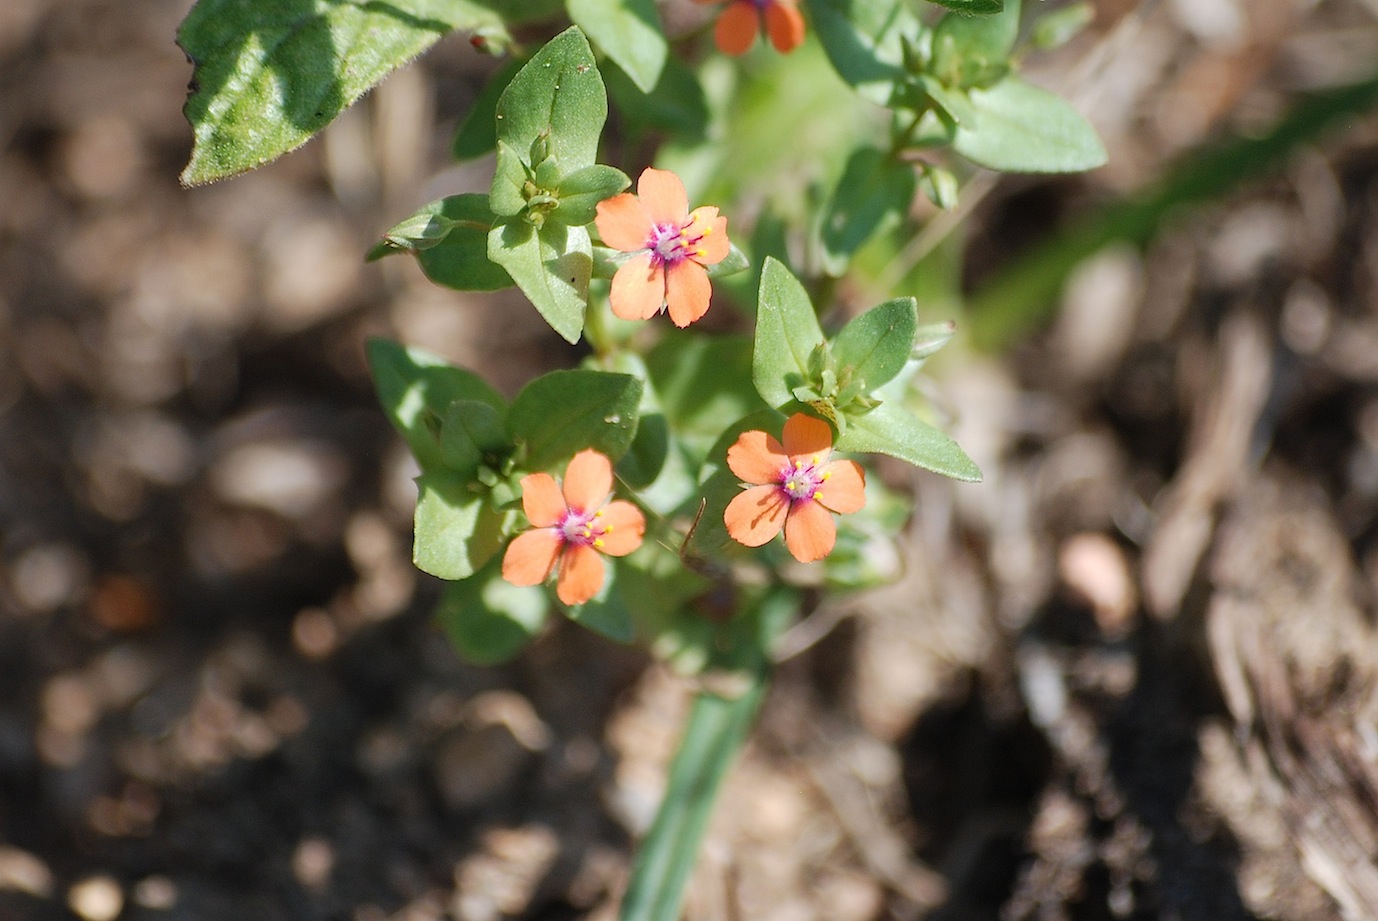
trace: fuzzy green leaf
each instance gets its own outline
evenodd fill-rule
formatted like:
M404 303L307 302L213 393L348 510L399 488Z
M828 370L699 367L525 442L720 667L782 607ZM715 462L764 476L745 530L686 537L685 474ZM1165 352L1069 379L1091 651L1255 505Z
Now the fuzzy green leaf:
M566 0L570 19L586 33L593 43L628 75L643 92L650 92L659 80L669 53L663 26L654 0Z
M407 442L423 471L442 468L444 464L438 437L442 422L451 403L457 400L472 400L485 403L502 412L506 402L493 388L472 372L452 366L439 357L420 349L406 347L386 339L371 339L367 346L368 359L378 397L386 414Z
M507 223L495 226L488 236L488 254L490 259L504 268L554 330L571 343L577 342L582 332L592 268L592 248L588 232L583 227L569 227L554 221L547 222L540 231L519 217Z
M886 403L865 414L849 417L846 432L839 436L836 446L841 451L885 454L954 479L975 482L982 478L981 472L955 441L937 429L890 403Z
M1094 129L1069 103L1052 93L1010 75L989 88L969 90L969 97L976 114L975 120L958 125L953 141L953 150L978 165L1007 172L1049 173L1072 172L1093 169L1106 163L1107 155Z
M193 90L183 110L196 137L192 157L181 177L185 185L198 185L247 171L301 145L392 70L415 57L452 29L504 31L503 17L489 4L472 0L396 0L392 2L344 3L327 0L279 0L270 3L241 0L199 0L179 27L178 42L194 65Z
M874 234L889 229L906 214L914 196L917 182L914 167L874 148L862 147L853 152L823 214L821 236L829 273L841 276L855 252Z
M595 448L615 462L626 452L636 434L642 381L632 375L585 370L562 370L548 373L528 383L517 396L507 416L507 430L513 439L525 445L525 466L534 470L545 469L585 448Z
M767 404L775 408L783 408L794 400L793 389L810 380L809 357L825 341L812 305L801 283L777 260L768 256L763 266L759 291L752 374L754 386Z
M917 327L917 303L914 298L899 298L882 303L850 321L832 341L832 351L839 369L851 368L853 380L864 382L863 394L869 394L895 377L909 359L914 346Z
M471 578L447 584L435 611L435 618L461 657L480 666L500 664L513 658L544 625L549 609L545 591L537 586L515 586L502 579L500 558L496 556Z
M540 136L548 136L549 150L567 170L575 170L595 163L598 144L607 113L606 93L590 47L578 27L572 27L548 42L521 69L501 94L495 112L497 140L506 144L524 158Z
M504 529L512 513L496 512L467 478L450 471L424 472L417 480L419 493L415 516L413 560L417 568L443 579L456 580L469 577L495 555L502 544Z

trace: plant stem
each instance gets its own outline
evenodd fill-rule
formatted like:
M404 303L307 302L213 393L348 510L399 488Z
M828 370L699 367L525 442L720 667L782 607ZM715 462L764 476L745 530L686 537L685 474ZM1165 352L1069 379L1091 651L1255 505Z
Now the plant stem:
M797 610L797 597L791 592L778 589L767 594L758 608L739 617L748 627L737 638L745 641L732 650L732 663L748 677L747 690L733 699L702 691L695 698L680 747L672 764L665 795L654 821L636 857L620 914L620 921L678 921L686 887L723 778L748 735L769 684L771 665L769 647Z

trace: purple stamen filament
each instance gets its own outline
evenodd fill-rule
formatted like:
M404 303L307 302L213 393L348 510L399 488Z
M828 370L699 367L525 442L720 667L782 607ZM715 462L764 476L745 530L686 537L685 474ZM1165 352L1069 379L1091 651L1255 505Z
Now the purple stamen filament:
M603 514L601 510L591 513L571 508L558 526L560 535L566 543L582 546L592 546L599 549L603 544L601 536L612 528L599 521Z
M703 254L697 247L707 230L691 238L687 232L693 228L693 221L683 226L669 224L657 225L653 229L646 247L651 251L654 262L661 264L673 265L686 258Z
M780 487L792 501L818 498L823 483L830 475L822 470L819 465L819 459L816 455L808 462L796 459L782 469L780 476Z

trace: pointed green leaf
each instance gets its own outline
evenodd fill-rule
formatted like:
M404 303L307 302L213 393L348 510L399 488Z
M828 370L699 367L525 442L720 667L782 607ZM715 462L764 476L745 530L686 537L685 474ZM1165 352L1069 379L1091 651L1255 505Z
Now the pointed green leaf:
M495 226L488 236L488 257L504 268L554 330L571 343L577 342L581 335L588 298L588 286L592 269L592 245L587 231L581 227L569 227L554 221L547 222L540 232L520 217L508 223Z
M496 512L468 479L450 471L424 472L417 480L419 493L415 516L413 560L417 568L443 579L454 580L467 578L494 556L503 543L504 530L512 514Z
M511 660L539 631L545 622L549 608L546 592L539 586L515 586L502 579L500 557L496 556L469 579L447 584L434 614L436 620L462 658L478 665L495 665Z
M493 388L473 373L450 365L439 357L421 349L409 348L385 339L371 339L367 346L368 359L378 397L386 414L405 439L423 470L438 469L444 465L438 438L441 423L451 403L456 400L474 400L486 403L500 411L505 408L505 401Z
M309 0L252 3L241 0L199 0L178 29L178 42L194 65L193 90L183 110L196 136L192 157L181 177L185 185L198 185L247 171L301 145L392 70L415 57L452 29L504 31L502 15L476 0L396 0L390 3L343 3Z
M945 434L891 403L886 403L866 413L848 416L847 430L838 439L836 448L842 451L885 454L954 479L975 482L982 478L980 470L957 444Z
M472 479L486 457L510 451L511 446L507 439L501 414L491 404L470 400L456 400L448 407L441 424L439 443L445 468L465 479Z
M976 164L992 169L1010 172L1048 173L1071 172L1093 169L1106 163L1106 152L1093 128L1067 101L1045 90L1011 75L986 89L971 89L969 95L977 116L975 122L957 125L952 148Z
M588 42L577 27L572 27L549 41L521 69L501 95L495 113L497 138L524 157L540 135L548 135L550 153L557 157L567 171L594 164L599 140L607 113L606 93Z
M523 156L503 141L496 142L496 162L494 175L489 194L489 205L496 218L509 218L520 214L526 209L527 201L524 190L529 177L529 169Z
M514 58L507 61L490 77L456 131L451 150L453 158L458 161L474 159L494 150L496 141L496 126L495 119L498 99L524 62L520 58Z
M579 450L592 447L617 462L632 443L637 427L637 411L642 392L642 381L632 375L585 370L563 370L548 373L528 383L517 396L507 416L507 429L512 438L526 446L525 465L534 470L544 469L570 457Z
M855 252L875 233L884 231L898 223L907 212L914 196L917 182L914 167L872 147L862 147L853 152L823 214L821 236L830 274L841 275Z
M626 189L631 183L625 174L613 167L600 164L596 164L578 170L561 178L555 190L560 201L550 217L568 225L580 226L589 224L594 220L598 203Z
M496 290L510 286L513 282L507 272L487 258L487 238L495 218L488 206L486 195L470 193L450 197L428 204L411 217L389 230L382 241L368 254L371 259L393 252L412 251L426 276L438 284L458 290Z
M809 0L808 7L816 32L833 67L844 80L872 102L887 104L894 87L904 76L902 38L915 39L922 29L905 0Z
M571 20L585 32L593 43L628 75L643 92L650 92L659 80L668 55L668 48L659 14L653 0L567 0L567 8Z
M899 298L882 303L850 321L832 341L832 352L839 369L851 367L853 379L864 383L863 393L869 394L896 376L908 361L914 345L917 328L917 302L912 298Z
M809 381L809 355L825 340L812 305L801 283L777 260L768 256L763 266L759 291L752 374L753 382L760 396L772 407L781 408L794 400L792 390Z

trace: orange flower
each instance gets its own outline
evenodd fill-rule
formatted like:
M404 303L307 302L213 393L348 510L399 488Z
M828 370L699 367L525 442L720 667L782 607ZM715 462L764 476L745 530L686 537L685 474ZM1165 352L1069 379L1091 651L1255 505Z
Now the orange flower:
M758 38L760 18L764 17L766 32L773 46L781 53L789 53L802 43L805 30L804 20L797 7L797 0L731 0L720 16L715 27L715 42L721 51L729 55L739 55L748 51ZM699 2L716 2L716 0L699 0Z
M530 474L521 480L523 509L535 528L517 535L506 551L502 566L503 578L514 585L526 586L544 583L558 564L557 595L567 606L585 603L597 594L606 576L600 553L618 557L628 555L641 544L645 528L644 516L632 503L621 500L610 501L613 479L610 459L591 448L576 454L567 467L562 489L553 476L545 473Z
M622 193L597 204L595 223L603 242L614 249L636 254L615 272L609 298L614 315L626 320L648 319L667 306L672 322L682 328L702 317L709 307L711 288L705 266L716 264L728 256L730 246L726 233L726 218L719 216L717 207L705 206L689 212L686 191L680 179L672 172L648 168L639 177L636 194Z
M828 423L798 412L785 422L782 443L762 431L745 431L728 450L727 463L731 471L750 486L730 501L723 516L730 537L748 547L762 546L784 529L786 547L799 562L812 562L825 557L833 548L837 530L831 513L852 513L864 507L864 471L856 462L847 460L828 461L832 448L832 434Z

